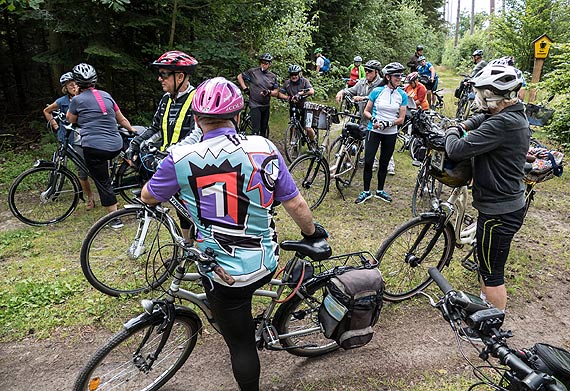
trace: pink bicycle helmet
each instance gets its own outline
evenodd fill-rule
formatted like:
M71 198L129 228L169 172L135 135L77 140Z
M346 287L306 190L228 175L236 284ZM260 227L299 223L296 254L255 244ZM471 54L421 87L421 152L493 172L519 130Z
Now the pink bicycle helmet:
M405 79L405 83L408 83L412 81L418 80L419 76L418 72L411 72L411 73L407 75Z
M221 118L231 119L244 108L244 100L240 89L232 82L222 77L216 77L205 81L197 87L192 103L192 109L194 113L199 116Z
M156 60L152 64L153 67L158 68L163 68L186 73L187 74L191 74L198 63L196 59L189 55L183 52L179 51L168 51L162 55Z

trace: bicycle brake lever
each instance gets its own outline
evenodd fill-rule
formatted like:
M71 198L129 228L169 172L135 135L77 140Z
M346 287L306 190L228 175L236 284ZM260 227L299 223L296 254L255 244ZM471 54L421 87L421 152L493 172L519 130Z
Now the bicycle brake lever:
M439 307L438 306L438 302L435 301L431 296L426 293L422 291L420 291L415 294L417 295L421 295L428 298L429 301L431 306L435 308Z

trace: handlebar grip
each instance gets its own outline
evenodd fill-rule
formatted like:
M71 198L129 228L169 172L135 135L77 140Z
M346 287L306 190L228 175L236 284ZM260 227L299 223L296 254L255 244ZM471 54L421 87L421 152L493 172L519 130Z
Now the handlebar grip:
M442 292L445 294L449 293L449 292L454 290L450 283L447 281L436 267L431 267L427 270L430 276L436 283Z
M222 268L222 267L218 265L214 267L213 271L227 284L231 286L235 283L235 279Z

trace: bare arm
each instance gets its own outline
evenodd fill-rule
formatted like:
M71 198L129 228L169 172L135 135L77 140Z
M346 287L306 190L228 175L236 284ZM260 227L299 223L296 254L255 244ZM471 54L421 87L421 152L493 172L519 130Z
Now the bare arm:
M124 116L120 110L119 110L115 112L115 113L117 121L120 125L132 133L138 133L132 127L128 119Z
M59 107L57 103L53 101L53 103L45 107L43 111L44 117L45 117L47 122L50 123L54 130L56 130L59 128L59 124L57 122L54 118L52 114L53 111L58 109Z
M372 118L372 110L373 102L369 100L368 101L363 112L363 116L369 120Z
M312 214L307 204L302 195L299 194L293 198L282 203L285 209L299 227L303 233L307 235L311 235L315 232L315 228Z
M76 124L77 123L78 115L72 113L68 111L66 115L66 118L68 122L72 124Z
M141 193L141 197L140 197L143 202L148 205L155 205L159 203L159 201L154 198L148 190L147 188L147 184L145 184L142 189Z
M246 89L247 87L244 81L242 74L241 73L237 75L237 79L240 86L242 90Z
M400 106L399 115L399 117L394 121L394 125L399 125L404 123L406 111L407 106Z

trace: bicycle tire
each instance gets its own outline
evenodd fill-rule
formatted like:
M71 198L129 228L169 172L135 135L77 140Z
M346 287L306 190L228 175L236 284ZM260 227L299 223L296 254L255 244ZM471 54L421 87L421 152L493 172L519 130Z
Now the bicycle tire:
M453 254L455 243L455 234L450 224L446 224L441 234L432 248L420 263L415 263L421 256L436 233L435 228L439 223L439 215L416 217L405 223L394 231L381 245L376 255L385 284L383 299L392 302L398 302L410 298L428 286L432 280L428 273L428 267L436 267L441 271L449 262ZM415 251L411 248L417 242Z
M252 135L252 130L251 117L249 113L245 114L247 115L244 115L240 122L239 131L244 135Z
M61 222L71 215L78 205L81 190L76 177L66 169L57 169L53 167L35 167L20 174L14 181L9 190L8 201L9 207L13 215L25 224L36 226L44 226Z
M284 147L286 159L290 163L296 159L300 155L301 149L303 142L303 138L301 134L302 130L298 129L294 123L289 123L286 130L285 136Z
M429 174L426 164L420 170L417 176L413 194L412 195L412 200L411 207L413 216L417 216L424 212L428 212L432 210L432 198L440 199L443 185L432 176Z
M412 160L418 162L423 160L420 154L421 149L423 148L425 149L423 140L419 137L415 136L411 136L411 138L409 142L409 153Z
M160 326L164 319L151 317L132 328L125 328L117 334L94 354L79 374L73 387L73 391L84 391L94 389L116 389L120 386L120 390L139 390L152 391L160 389L184 364L195 347L200 326L198 322L191 316L177 309L174 315L174 324L165 345L150 371L145 373L134 364L134 357L141 357L148 358L148 355L156 351L156 346L161 340L162 334ZM147 332L149 339L144 341Z
M289 170L301 194L309 206L312 211L322 203L329 188L330 182L330 172L328 164L325 159L313 153L308 153L300 156L290 164Z
M145 293L157 288L165 282L176 266L176 262L171 261L178 258L179 250L174 244L174 238L168 229L168 225L158 217L150 217L151 221L139 255L135 256L133 252L139 227L144 222L144 207L140 205L119 210L101 218L92 226L83 240L80 255L80 262L83 273L90 284L96 289L103 293L111 296L130 295ZM124 226L117 229L109 227L109 223L116 218L120 218Z
M469 100L466 94L459 100L458 105L458 107L456 113L456 118L459 119L463 120L467 119L467 118L469 114Z
M342 194L342 192L345 188L349 187L356 174L358 168L358 164L362 150L360 142L354 140L349 143L343 151L342 154L338 160L338 163L335 169L334 177L338 191ZM357 150L353 155L351 152L353 148Z
M312 283L308 282L301 290L300 293L303 297L298 294L279 307L274 318L273 323L278 332L282 346L286 348L289 353L303 357L313 357L328 353L338 349L340 346L333 340L326 338L324 334L318 318L318 314L325 292L325 288L330 278L323 278ZM307 335L298 335L304 328L308 328ZM290 333L296 333L296 336L280 338ZM317 345L315 346L305 346L307 345Z
M129 165L126 161L123 161L117 171L114 182L115 193L117 191L125 201L130 204L135 203L135 198L132 192L143 188L144 181L138 169ZM145 170L141 166L140 170Z

